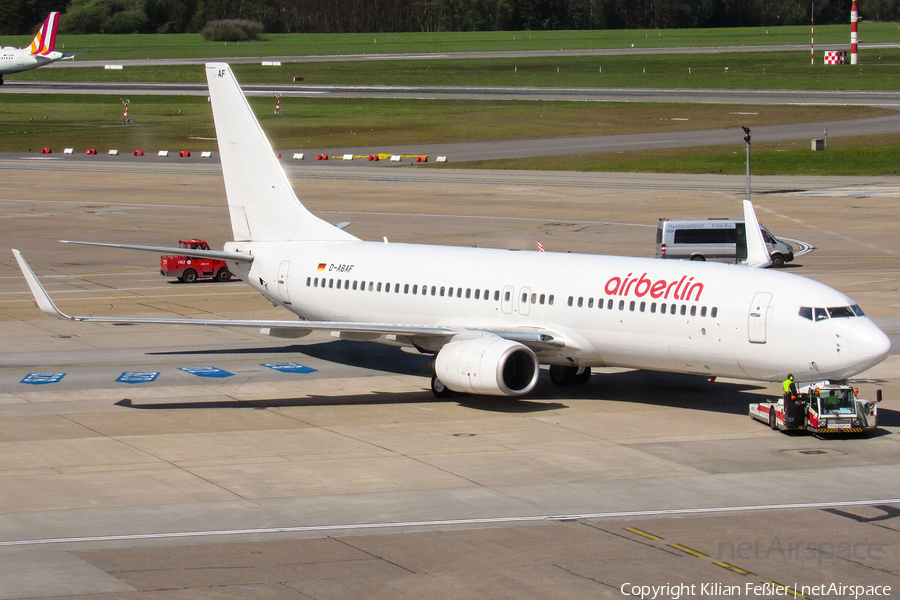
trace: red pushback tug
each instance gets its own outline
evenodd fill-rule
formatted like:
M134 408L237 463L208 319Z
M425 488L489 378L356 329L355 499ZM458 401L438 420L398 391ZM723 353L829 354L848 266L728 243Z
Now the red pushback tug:
M188 252L183 256L161 256L160 271L163 276L177 277L181 281L185 283L191 283L200 278L210 278L219 281L228 281L233 277L224 261L215 259L191 257ZM210 248L207 242L197 239L179 240L179 247L188 250L209 250Z
M796 395L774 401L750 404L749 413L752 418L767 423L773 430L792 431L807 430L815 434L857 434L873 431L877 426L877 403L881 401L881 390L877 390L877 399L873 402L858 398L858 389L843 383L835 383L824 381L802 386Z

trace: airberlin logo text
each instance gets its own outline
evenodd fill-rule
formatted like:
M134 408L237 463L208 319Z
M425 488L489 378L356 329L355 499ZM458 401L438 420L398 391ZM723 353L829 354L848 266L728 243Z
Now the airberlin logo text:
M693 277L684 276L679 280L670 281L664 280L654 280L647 278L647 272L635 278L630 272L625 278L613 277L606 282L604 290L607 295L614 296L622 296L633 295L640 298L648 296L654 299L668 299L688 301L699 301L704 287L702 283L693 282Z

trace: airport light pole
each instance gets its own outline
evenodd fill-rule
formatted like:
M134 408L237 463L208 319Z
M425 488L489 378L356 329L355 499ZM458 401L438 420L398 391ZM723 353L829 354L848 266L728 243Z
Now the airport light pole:
M741 126L745 134L743 139L746 143L746 199L750 201L750 150L751 140L750 129L745 126Z

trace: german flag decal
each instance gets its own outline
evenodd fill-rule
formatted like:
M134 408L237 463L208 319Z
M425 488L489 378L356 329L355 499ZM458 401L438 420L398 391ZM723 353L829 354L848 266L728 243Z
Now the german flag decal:
M326 267L326 263L319 263L317 269L319 271L324 271Z

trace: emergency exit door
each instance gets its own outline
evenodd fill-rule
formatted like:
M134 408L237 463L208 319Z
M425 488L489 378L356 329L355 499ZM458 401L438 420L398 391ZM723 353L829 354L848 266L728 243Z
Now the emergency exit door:
M749 342L754 343L766 343L767 339L767 321L770 304L773 294L768 292L757 292L754 297L750 307L748 325L748 334Z
M503 288L501 298L501 311L505 314L512 314L513 308L513 304L514 288L512 285L508 285Z

